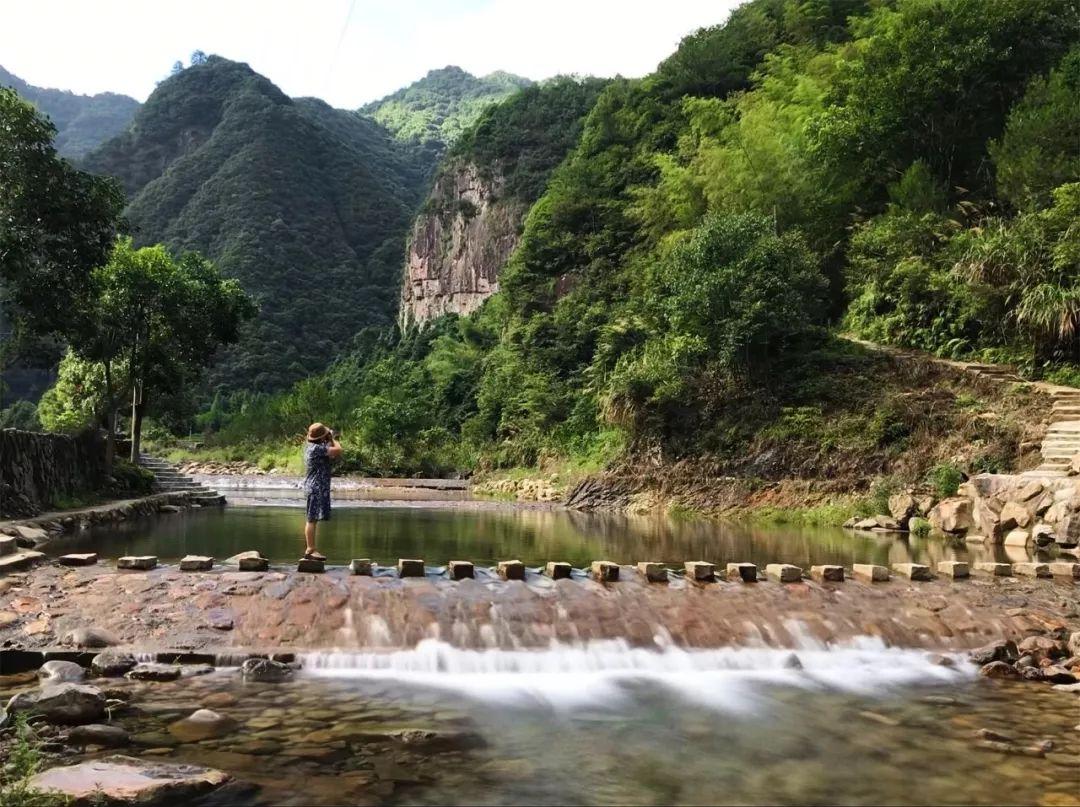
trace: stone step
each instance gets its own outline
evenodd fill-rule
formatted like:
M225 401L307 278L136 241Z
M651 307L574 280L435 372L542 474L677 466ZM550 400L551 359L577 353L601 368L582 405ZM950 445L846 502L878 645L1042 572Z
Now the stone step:
M23 550L8 555L0 556L0 575L15 571L22 571L30 568L35 565L44 561L45 557L44 553L30 550Z
M8 556L18 552L18 547L17 540L14 536L0 535L0 556Z

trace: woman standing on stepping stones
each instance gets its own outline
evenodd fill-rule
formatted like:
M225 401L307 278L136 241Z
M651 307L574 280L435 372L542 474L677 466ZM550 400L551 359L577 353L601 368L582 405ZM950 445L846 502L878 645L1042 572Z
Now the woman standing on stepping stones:
M331 519L331 460L341 457L342 449L333 432L323 424L316 422L309 427L304 448L304 459L306 472L304 486L306 494L306 516L305 535L306 549L304 557L308 559L325 560L325 556L317 551L315 545L316 526L318 521Z

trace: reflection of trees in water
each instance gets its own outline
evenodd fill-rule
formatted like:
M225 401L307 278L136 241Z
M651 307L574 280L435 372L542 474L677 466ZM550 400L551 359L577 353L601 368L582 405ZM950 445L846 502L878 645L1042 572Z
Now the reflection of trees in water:
M719 564L738 561L792 563L807 568L812 564L870 562L884 565L912 561L933 565L944 559L1017 561L1030 559L1025 548L986 547L935 538L859 533L839 529L703 520L674 521L668 518L532 508L377 507L338 508L332 521L320 527L320 545L336 564L354 557L370 557L380 563L391 563L399 557L421 557L438 566L453 558L491 565L497 560L517 558L532 566L551 560L567 561L579 567L599 558L625 563L647 560L679 565L685 560L705 560ZM221 559L241 551L257 549L277 561L291 561L300 553L303 512L297 508L267 507L227 507L121 522L57 541L50 550L54 553L92 549L109 558L128 553L157 554L163 558L175 558L187 553L208 554Z

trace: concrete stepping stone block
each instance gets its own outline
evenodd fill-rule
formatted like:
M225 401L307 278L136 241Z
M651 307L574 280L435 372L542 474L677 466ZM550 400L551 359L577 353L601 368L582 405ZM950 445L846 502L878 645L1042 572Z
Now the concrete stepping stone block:
M616 563L608 561L593 561L590 566L590 575L595 581L605 583L617 582L619 579L619 567Z
M570 579L572 572L572 567L570 563L566 562L548 562L545 568L546 574L554 580L565 579Z
M889 571L886 567L872 564L853 564L852 568L854 577L870 582L885 582L889 581L890 577Z
M1016 576L1024 576L1042 578L1050 577L1051 573L1049 565L1045 563L1031 562L1013 563L1013 574Z
M661 583L668 582L668 571L664 565L658 562L640 562L636 565L638 570L648 583Z
M965 536L964 540L968 543L979 544L986 544L986 537L980 534L974 533L970 533Z
M298 561L297 568L297 572L308 573L314 573L316 574L325 572L325 561L313 558L302 558Z
M515 560L500 561L497 565L497 572L500 577L505 580L516 580L523 581L525 578L525 565L519 560Z
M968 563L960 561L940 561L937 565L937 572L944 577L954 580L968 578L970 575L970 569Z
M1063 577L1075 580L1080 580L1080 563L1065 561L1056 561L1049 564L1051 574L1056 577Z
M117 569L142 570L150 570L155 568L158 564L158 560L157 556L151 556L126 556L120 557L117 561Z
M706 583L715 581L715 565L704 561L687 561L684 565L685 573L687 579L695 582Z
M17 551L18 547L17 539L13 536L4 535L0 535L0 555L9 555L13 554Z
M824 582L843 582L845 578L844 567L837 565L816 565L811 567L811 578Z
M362 576L373 576L373 565L370 559L363 558L361 559L353 559L350 563L349 567L351 575Z
M425 577L425 562L421 559L399 559L397 565L397 570L399 577L403 578L410 577Z
M912 581L931 581L933 576L929 568L923 564L911 563L893 563L892 568L898 575Z
M240 571L259 572L263 572L269 570L269 560L260 556L246 556L238 559L238 566Z
M756 564L745 562L737 562L726 564L726 573L729 580L739 580L745 583L752 583L757 582L758 576L758 572Z
M87 566L96 564L99 556L95 553L74 553L60 556L57 561L62 565L74 567L77 566Z
M452 580L458 581L464 579L473 579L475 576L474 563L467 561L458 560L449 562L448 567L449 575Z
M781 564L767 564L765 570L767 578L784 583L793 583L800 582L802 578L802 568L789 564Z
M974 564L973 571L977 573L1005 577L1012 576L1012 565L1007 563L983 561L979 561Z
M214 558L208 556L186 555L180 562L180 571L188 572L207 571L211 570L214 564Z

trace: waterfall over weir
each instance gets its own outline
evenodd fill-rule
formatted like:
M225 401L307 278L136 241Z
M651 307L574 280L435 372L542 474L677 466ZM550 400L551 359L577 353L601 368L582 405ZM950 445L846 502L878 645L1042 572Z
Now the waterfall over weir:
M878 639L863 637L830 649L809 641L800 649L736 648L685 650L669 646L657 650L632 647L622 640L600 641L579 645L554 644L545 650L466 650L435 640L423 640L414 649L383 652L322 652L300 655L305 674L323 677L382 680L459 692L480 701L531 704L541 701L557 707L614 706L638 684L665 687L693 701L729 712L752 707L754 689L769 686L838 690L870 695L886 692L897 687L954 683L974 677L970 665L946 666L923 650L888 648Z

